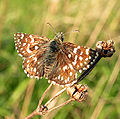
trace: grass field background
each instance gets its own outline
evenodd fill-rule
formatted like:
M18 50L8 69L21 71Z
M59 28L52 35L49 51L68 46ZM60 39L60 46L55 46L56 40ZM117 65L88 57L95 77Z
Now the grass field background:
M79 83L87 84L89 88L87 100L81 103L77 102L73 102L46 115L42 117L38 116L35 116L34 119L120 119L120 0L0 0L0 119L22 119L33 111L36 107L40 98L45 90L49 86L47 80L35 80L27 78L27 77L22 68L22 59L18 55L15 49L14 41L13 37L14 33L18 32L22 32L32 34L44 35L52 39L55 35L53 30L45 23L50 22L57 32L61 31L64 32L71 32L71 33L65 36L65 40L79 45L85 45L89 47L95 48L96 42L100 40L107 40L112 39L115 43L115 47L116 51L114 55L110 58L103 58L97 65L91 73L82 81ZM58 86L54 86L50 91L47 96L43 102L44 103L51 97L60 89ZM53 105L60 103L69 98L69 97L65 92L59 99L55 101ZM80 30L80 33L72 33L71 31L76 30L76 29Z

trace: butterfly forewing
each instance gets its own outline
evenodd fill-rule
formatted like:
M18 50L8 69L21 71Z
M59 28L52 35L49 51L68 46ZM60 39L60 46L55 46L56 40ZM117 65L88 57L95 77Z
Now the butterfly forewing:
M37 35L33 35L24 33L16 33L15 35L14 33L15 44L17 51L18 52L20 56L24 57L28 57L36 53L37 50L40 49L41 46L46 43L49 42L49 39L43 36L41 36L41 37Z

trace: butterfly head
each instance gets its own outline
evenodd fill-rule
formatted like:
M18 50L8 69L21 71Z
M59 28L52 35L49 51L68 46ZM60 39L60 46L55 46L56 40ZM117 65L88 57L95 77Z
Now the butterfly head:
M55 40L59 43L60 43L61 45L64 40L64 33L62 32L58 32L60 33L57 33L54 39Z

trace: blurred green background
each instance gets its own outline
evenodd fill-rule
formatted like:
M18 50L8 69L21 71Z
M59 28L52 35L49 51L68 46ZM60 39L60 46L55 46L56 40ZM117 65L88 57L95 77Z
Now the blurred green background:
M31 113L37 106L39 100L45 90L49 86L47 80L35 80L27 78L27 77L22 68L22 58L17 55L14 44L13 34L17 32L22 32L34 34L43 35L48 37L52 39L54 37L54 33L52 29L45 23L50 22L57 31L69 32L78 29L80 30L80 33L71 33L65 36L65 41L73 42L79 45L85 45L89 47L95 48L95 43L100 40L107 40L112 39L115 43L116 53L110 58L102 59L97 65L94 69L81 83L83 84L87 84L89 88L87 100L81 103L77 102L73 102L46 115L42 117L38 116L35 116L34 119L120 119L120 0L0 0L0 119L23 119L27 115ZM43 102L44 103L51 97L60 89L58 86L54 86L50 91ZM62 102L68 99L69 97L65 92L53 104L57 104Z

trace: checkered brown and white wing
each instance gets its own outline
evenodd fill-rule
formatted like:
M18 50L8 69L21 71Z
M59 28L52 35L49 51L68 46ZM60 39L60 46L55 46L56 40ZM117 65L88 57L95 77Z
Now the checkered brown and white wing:
M17 50L17 51L21 57L25 58L33 55L34 54L39 50L37 49L40 49L42 45L47 43L51 40L47 38L47 37L35 35L23 33L15 33L14 36L15 42L15 46Z
M43 75L44 77L44 55L45 53L48 49L48 47L50 39L49 39L46 37L42 36L34 35L23 33L16 33L15 35L14 33L15 44L17 51L19 54L23 59L24 60L23 63L24 72L26 73L28 77L34 78L38 78L38 79L42 77Z
M67 43L63 43L63 46L59 52L58 52L56 61L57 61L55 66L54 64L53 70L49 75L49 80L53 83L60 84L58 85L68 86L74 84L77 80L77 72L81 73L89 68L94 63L96 58L97 58L99 54L96 51L86 47L80 46L78 46L72 43L66 42Z

